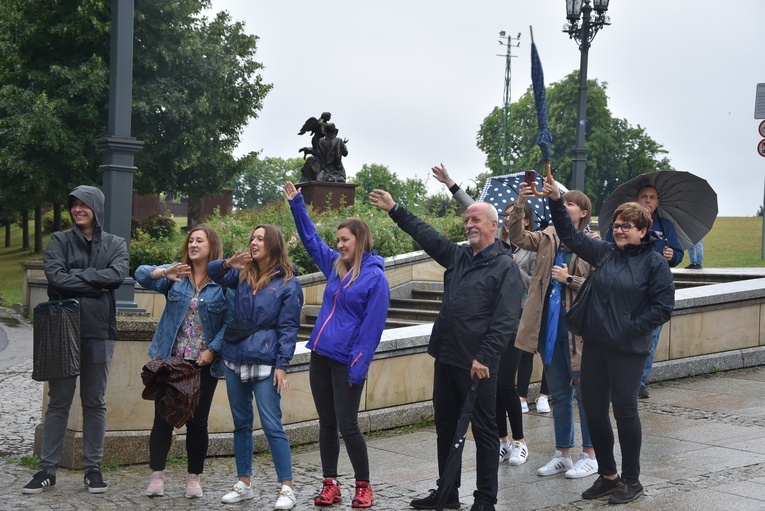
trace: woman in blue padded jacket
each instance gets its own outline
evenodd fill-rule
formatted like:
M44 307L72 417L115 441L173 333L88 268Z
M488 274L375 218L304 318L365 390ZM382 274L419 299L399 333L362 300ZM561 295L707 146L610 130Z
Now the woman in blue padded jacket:
M389 285L385 276L383 259L374 252L371 232L368 225L359 219L348 218L338 226L336 250L329 247L317 233L307 213L302 194L290 181L285 186L285 195L289 202L300 238L309 255L327 278L327 282L319 314L307 345L311 352L309 375L312 394L319 417L319 442L324 481L322 491L313 499L316 506L329 506L342 500L340 487L336 479L338 474L339 440L338 432L342 435L355 475L355 494L351 504L353 508L367 508L373 504L372 488L369 484L369 464L365 440L358 423L358 411L367 372L385 326L390 296Z
M225 293L222 287L212 281L207 273L208 262L222 256L221 239L215 230L200 224L189 231L182 249L182 262L158 266L142 265L137 268L134 278L143 287L166 295L166 304L149 349L149 357L163 359L176 356L191 360L200 368L200 381L199 400L194 415L186 424L186 447L188 458L188 472L185 496L189 498L203 497L199 476L203 471L208 445L208 418L218 378L224 375L220 355L225 327L233 315L233 293ZM155 407L155 416L150 438L150 456L151 480L145 494L151 497L164 495L164 471L172 440L173 425L166 422Z
M274 509L292 509L296 502L292 473L290 445L282 423L281 393L289 391L287 371L295 350L303 300L302 290L295 273L294 265L288 257L281 231L275 225L259 225L251 232L249 251L239 251L230 258L213 261L208 265L208 272L214 281L227 288L235 289L234 318L227 329L222 349L228 397L234 424L234 447L238 480L229 492L221 498L223 503L234 503L254 498L255 494L251 485L253 442L252 434L254 415L252 400L254 395L262 428L267 440L281 488Z

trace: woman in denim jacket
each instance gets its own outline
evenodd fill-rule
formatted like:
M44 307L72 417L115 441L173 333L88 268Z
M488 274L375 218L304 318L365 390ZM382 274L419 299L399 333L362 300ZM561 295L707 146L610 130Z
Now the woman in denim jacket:
M150 358L169 358L175 356L190 360L200 368L199 400L193 416L186 424L186 448L188 456L188 471L186 489L186 498L203 497L199 476L202 472L208 447L208 417L219 376L223 376L223 367L220 355L225 327L233 316L233 292L226 293L222 287L211 280L207 273L207 263L222 256L221 240L216 231L201 224L189 231L182 249L182 262L158 266L142 265L135 271L135 278L142 287L162 293L166 296L166 305L149 349ZM173 426L162 419L155 406L155 416L150 438L150 467L153 471L146 495L151 497L164 495L164 471L172 440Z
M251 232L249 251L240 251L227 259L213 260L208 267L209 275L219 284L235 290L234 317L223 343L222 357L225 365L226 385L234 426L234 447L238 480L229 492L221 498L223 503L234 503L254 498L255 494L251 485L253 442L252 432L254 417L252 400L254 396L262 429L268 442L281 490L274 505L274 509L291 509L296 503L292 474L290 445L282 423L281 394L290 390L286 372L295 350L303 300L302 288L296 276L294 265L289 259L281 231L275 225L259 225Z

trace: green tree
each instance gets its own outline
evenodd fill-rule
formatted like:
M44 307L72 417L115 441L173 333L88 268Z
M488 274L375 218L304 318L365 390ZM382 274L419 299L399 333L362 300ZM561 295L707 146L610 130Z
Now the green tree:
M666 153L661 144L651 139L641 126L632 127L627 120L614 118L608 108L607 83L588 79L588 93L586 146L588 150L585 177L585 191L592 201L594 212L598 212L603 201L617 186L626 180L639 174L661 170L672 170L669 160L661 155ZM552 168L555 180L569 186L571 179L572 167L571 150L576 146L576 134L578 95L578 70L547 86L549 130L553 138L552 149ZM542 170L541 151L536 145L538 129L533 92L530 88L510 109L510 132L509 136L510 172L519 172L529 169ZM477 136L477 146L487 155L486 164L492 175L502 174L502 167L499 161L502 112L501 108L496 108L484 119Z
M408 178L402 181L395 172L391 172L387 166L378 164L365 164L349 181L358 185L356 192L356 202L369 205L369 193L375 189L382 189L388 191L394 199L413 211L423 211L426 206L427 188L424 182L417 178Z
M257 37L245 33L243 23L233 23L225 11L208 20L201 12L210 7L210 0L161 0L136 3L134 31L133 135L147 144L136 157L135 188L142 193L166 191L195 197L216 192L241 172L241 165L232 155L244 126L261 109L263 99L271 86L262 82L259 63L254 60ZM0 144L0 170L5 168L28 205L36 205L43 198L62 205L69 190L76 185L98 183L101 160L92 141L107 135L110 40L110 0L4 0L0 5Z
M259 158L257 153L251 153L243 158L244 172L236 180L234 191L234 205L239 209L244 209L263 206L269 203L282 200L284 183L288 180L298 182L304 161L301 157L284 159L276 157L269 157Z

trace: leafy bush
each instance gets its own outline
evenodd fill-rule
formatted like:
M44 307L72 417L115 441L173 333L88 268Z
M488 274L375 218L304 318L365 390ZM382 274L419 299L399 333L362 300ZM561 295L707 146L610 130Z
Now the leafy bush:
M271 224L278 226L284 235L291 259L298 267L302 275L319 271L308 255L298 236L289 206L286 202L277 202L254 209L242 210L226 216L214 215L204 223L217 231L221 238L224 252L227 257L232 255L238 250L248 250L250 234L256 225ZM335 247L337 226L347 217L357 217L368 223L372 232L375 249L383 258L419 250L419 246L390 219L385 212L368 205L358 203L353 206L342 208L338 211L328 210L318 213L308 206L309 214L316 227L317 232L330 247ZM180 243L164 239L154 240L146 233L139 231L131 246L131 272L141 264L157 264L180 260ZM463 222L461 218L453 214L440 218L421 215L417 215L432 225L437 231L453 241L465 240Z
M135 235L131 241L130 248L130 275L134 275L136 268L143 264L157 265L180 261L181 255L181 244L166 238L155 239L147 233L137 228Z
M52 233L54 224L54 213L52 209L43 215L42 220L42 225L44 233ZM71 228L72 224L70 215L66 212L62 212L61 219L61 231L66 230Z
M177 231L177 224L172 218L159 215L152 215L144 219L133 219L131 223L131 238L135 238L136 234L139 229L151 237L156 240L162 239L173 240Z

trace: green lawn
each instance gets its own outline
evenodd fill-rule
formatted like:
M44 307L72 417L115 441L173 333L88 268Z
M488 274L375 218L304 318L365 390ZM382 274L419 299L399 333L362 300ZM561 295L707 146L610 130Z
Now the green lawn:
M762 217L722 217L717 219L713 229L704 239L704 247L705 255L703 264L705 268L724 267L764 267L765 261L761 258L762 238ZM30 250L21 249L21 229L14 225L12 229L12 248L0 248L0 305L9 306L22 301L23 270L19 263L26 260L41 259L43 254L35 254ZM679 267L685 267L688 263L687 255ZM185 219L177 218L179 226L186 224ZM43 244L47 244L49 235L44 235ZM30 227L30 240L33 245L33 233ZM4 231L0 239L4 239Z

